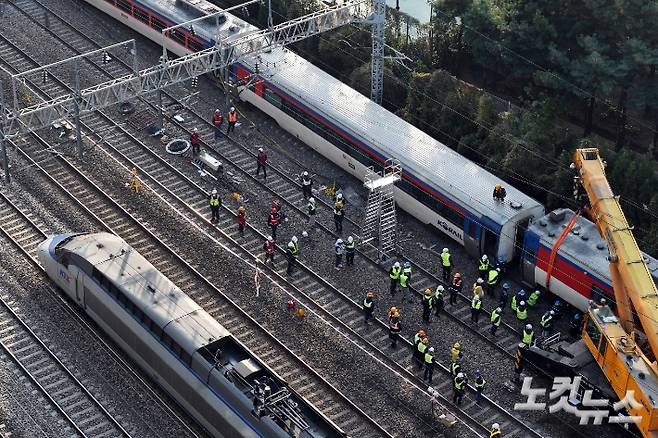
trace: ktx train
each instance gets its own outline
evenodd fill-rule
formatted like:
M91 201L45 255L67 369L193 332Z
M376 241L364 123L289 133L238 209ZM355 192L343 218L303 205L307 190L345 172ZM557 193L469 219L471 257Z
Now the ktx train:
M607 269L590 269L593 262L598 267L607 255L596 248L600 241L594 237L577 245L550 246L550 236L540 239L547 228L529 226L541 219L546 221L544 206L510 185L506 185L507 197L504 203L495 201L492 196L494 186L501 181L493 175L287 49L279 48L250 59L245 59L231 66L230 76L238 84L246 78L258 77L241 90L240 97L269 115L282 127L357 178L363 179L367 167L382 169L387 159L395 158L401 161L403 180L398 183L395 195L399 206L425 223L431 224L462 245L473 256L487 254L508 264L522 262L525 282L532 286L544 287L582 310L588 298L597 296L599 289L612 297L610 276ZM219 11L217 6L204 0L85 0L159 44L164 44L160 31L164 28ZM258 29L233 15L224 12L219 18L213 17L194 24L194 31L185 27L178 29L164 40L166 48L179 56L215 46L215 42ZM554 262L541 261L554 250ZM555 275L546 283L546 269ZM580 272L578 280L568 278L574 272ZM579 219L580 224L586 224L586 219Z
M210 433L217 437L346 437L345 433L287 385L285 381L254 355L222 326L122 239L110 233L79 234L71 233L52 236L38 246L38 258L50 278L108 334L124 351Z

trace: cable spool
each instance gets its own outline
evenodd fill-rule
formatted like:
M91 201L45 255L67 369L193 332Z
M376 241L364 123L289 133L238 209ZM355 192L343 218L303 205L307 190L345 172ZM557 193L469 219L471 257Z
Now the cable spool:
M169 154L180 155L186 152L191 146L189 141L181 139L175 139L168 142L165 148Z
M121 114L125 115L133 113L136 111L136 107L134 103L126 101L118 103L117 107L117 111Z

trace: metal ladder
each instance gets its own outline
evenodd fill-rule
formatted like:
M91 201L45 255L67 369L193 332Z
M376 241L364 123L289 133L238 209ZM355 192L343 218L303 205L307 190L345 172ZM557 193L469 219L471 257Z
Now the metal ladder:
M366 209L365 220L362 230L362 244L369 243L378 248L378 258L381 262L395 251L397 239L397 220L394 191L394 184L401 179L402 168L398 159L388 159L382 172L375 171L373 167L368 168L364 177L364 186L369 189L368 203ZM376 239L378 245L373 244Z

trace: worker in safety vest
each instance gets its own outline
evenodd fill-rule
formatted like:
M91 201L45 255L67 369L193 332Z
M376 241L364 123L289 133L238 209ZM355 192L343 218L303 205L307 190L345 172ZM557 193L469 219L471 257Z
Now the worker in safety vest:
M414 360L414 361L418 361L418 358L420 353L418 349L418 344L422 342L422 341L426 336L426 334L424 330L420 329L414 336L412 339L413 346L412 347L412 356Z
M482 301L479 295L474 295L471 302L471 320L476 324L480 323L479 322L479 317L481 310Z
M500 427L498 423L493 423L492 426L492 428L490 432L490 437L488 438L501 438L502 434Z
M479 278L486 278L491 266L487 255L485 254L483 254L478 264Z
M347 239L347 242L345 246L346 252L346 262L347 266L351 266L354 265L354 258L356 250L356 246L357 244L354 238L350 235Z
M400 272L398 282L399 280L399 284L402 291L402 300L408 299L408 303L413 301L409 289L409 278L407 274L404 269Z
M200 140L197 128L194 128L192 133L190 137L190 143L192 148L192 152L193 156L199 155L200 151Z
M527 303L528 306L532 307L536 304L538 299L540 296L540 291L536 290L532 292L528 298Z
M342 259L345 252L345 246L343 241L340 237L335 243L335 269L339 271L342 267Z
M487 291L490 297L494 297L494 292L500 278L500 268L498 268L489 270L487 279L486 284L487 282Z
M534 333L532 326L532 324L527 324L524 328L522 335L522 340L521 338L522 343L529 347L531 344L533 339Z
M245 207L241 205L238 209L237 211L236 220L238 224L238 231L241 237L244 237L244 230L246 223L246 209Z
M391 295L395 294L397 290L397 286L399 282L400 273L403 272L399 262L396 261L392 266L389 271L390 285L390 291Z
M451 306L457 305L457 296L462 290L463 281L459 272L454 274L452 282L449 286L450 302Z
M522 320L520 321L526 320L528 316L527 311L527 306L525 302L526 301L522 301L518 304L516 312L517 319Z
M495 336L498 329L501 323L502 319L501 312L502 314L502 308L498 307L491 312L491 317L490 319L491 323L491 327L490 331L493 336Z
M451 363L462 357L461 346L459 342L455 342L451 349L450 355L450 359Z
M397 343L401 329L400 314L397 310L394 314L389 317L389 337L391 340L391 348L397 348Z
M432 297L432 293L430 289L426 289L423 295L421 305L422 303L423 313L422 318L424 322L429 323L430 321L432 305L433 298Z
M453 403L456 403L458 406L461 405L463 396L465 392L465 390L467 383L467 379L464 374L460 372L454 379L454 386Z
M435 314L438 318L440 316L440 312L443 310L444 306L444 288L442 285L438 285L434 293L433 306L435 310Z
M451 365L450 369L453 377L454 377L461 372L461 358L458 358L457 360L451 363Z
M268 259L271 261L273 267L275 266L274 259L275 246L275 242L272 236L268 236L266 241L263 246L265 253L264 262L262 263L267 263Z
M375 304L375 291L368 291L364 299L363 304L364 323L369 324L371 319L374 312Z
M517 311L518 303L525 300L525 290L521 289L512 297L511 304L511 309L515 312Z
M238 120L238 116L236 111L234 107L231 107L229 112L228 115L228 123L227 134L234 132L236 124Z
M549 335L551 331L552 327L553 320L555 312L552 310L548 310L550 311L545 312L540 321L540 324L542 328L542 336L545 337Z
M424 361L425 367L424 376L424 380L428 380L429 385L432 383L434 364L434 348L430 346L426 351L424 355Z
M310 197L308 201L307 208L308 213L309 217L308 224L308 229L309 231L314 227L315 223L315 219L317 206L316 201L314 197Z
M416 356L416 360L418 368L418 369L422 369L423 365L424 355L426 350L429 346L429 340L427 337L423 337L423 339L417 344L416 349L417 349Z
M342 223L344 216L343 204L336 204L334 207L333 211L334 221L336 231L339 235L342 234Z
M266 178L266 173L267 166L266 168L267 160L267 155L262 147L258 149L257 161L257 165L256 176L258 176L260 172L261 168L263 170L264 178L265 180Z
M281 221L281 217L279 213L276 208L272 208L270 214L268 218L268 224L271 228L273 237L276 241L276 230Z
M213 189L209 197L209 203L211 210L212 216L211 223L217 223L219 220L219 212L221 204L221 198L218 193L216 189Z
M484 297L484 288L483 290L484 281L482 278L478 278L474 284L473 285L473 296L478 295L481 297Z
M442 275L442 279L447 282L450 278L452 268L452 264L451 255L448 248L443 248L442 252L440 256L441 257Z
M214 127L214 138L217 139L221 137L221 127L223 123L224 119L222 114L220 110L216 109L214 114L212 118L212 123Z
M498 201L503 202L506 196L506 191L504 187L500 184L496 184L493 192L493 196L494 200Z
M288 275L291 275L295 266L298 256L299 250L297 242L298 240L296 236L292 236L291 240L288 244L286 253L287 253L288 266L286 271Z
M482 393L486 384L486 380L482 377L480 370L478 369L475 373L475 380L474 385L476 392L475 400L477 404L478 403L479 403L482 397Z
M306 199L312 196L312 183L313 185L312 177L310 176L308 171L304 171L301 175L300 179L301 179L302 188L303 196Z

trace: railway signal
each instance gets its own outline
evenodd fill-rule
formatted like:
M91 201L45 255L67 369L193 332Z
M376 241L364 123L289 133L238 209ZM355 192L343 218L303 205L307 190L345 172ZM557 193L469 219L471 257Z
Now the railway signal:
M109 54L105 51L103 51L102 56L102 63L104 64L108 64L112 59Z
M195 76L191 78L191 87L193 88L197 88L198 86L198 77Z

